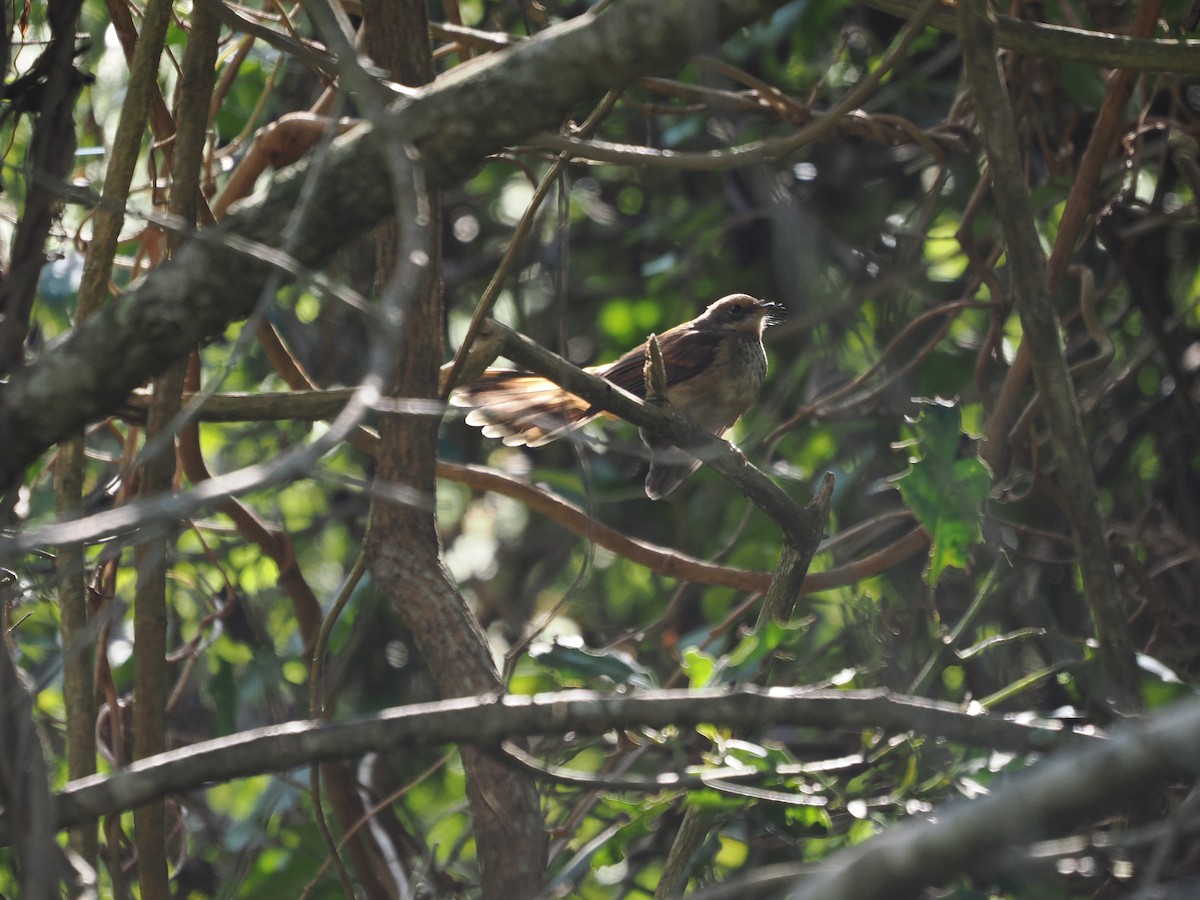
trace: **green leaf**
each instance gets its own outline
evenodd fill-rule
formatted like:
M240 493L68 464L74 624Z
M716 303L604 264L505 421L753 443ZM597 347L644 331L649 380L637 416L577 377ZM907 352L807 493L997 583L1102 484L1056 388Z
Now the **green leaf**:
M746 800L740 797L735 798L711 788L702 788L689 791L685 801L687 806L695 808L700 811L735 809L745 806Z
M690 647L684 650L682 656L681 667L689 680L689 686L694 689L706 687L710 684L716 669L716 663L714 658L697 649Z
M959 412L955 401L937 400L923 402L922 412L914 424L915 441L909 449L914 454L908 471L894 480L904 501L932 537L927 578L929 586L935 586L942 572L949 566L966 567L968 552L981 538L981 504L989 494L990 474L976 453L960 457L963 434Z
M1041 668L1028 674L988 696L984 697L979 700L980 705L986 709L991 709L1036 686L1065 668L1066 662Z
M794 622L782 623L771 621L744 636L728 655L726 673L720 680L724 682L749 680L757 675L764 661L770 658L782 647L799 638L811 623L811 620L799 620Z
M1091 106L1098 106L1104 100L1106 83L1102 74L1096 67L1068 61L1061 61L1059 69L1059 82L1066 93L1079 102Z
M617 684L628 684L636 687L651 688L655 686L655 679L652 672L639 664L627 655L616 651L595 651L581 645L575 646L557 642L549 645L535 645L530 651L530 657L553 673L562 684L586 684L595 678L602 678Z

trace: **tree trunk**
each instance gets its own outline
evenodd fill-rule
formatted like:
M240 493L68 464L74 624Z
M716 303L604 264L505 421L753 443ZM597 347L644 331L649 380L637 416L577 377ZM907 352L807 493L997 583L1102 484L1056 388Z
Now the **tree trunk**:
M393 415L383 418L376 480L380 488L372 510L368 548L374 580L403 618L443 698L501 691L502 687L484 633L441 562L434 501L438 420L434 417ZM535 784L473 747L462 747L484 897L523 899L539 893L545 864L546 841ZM390 387L392 397L436 399L443 343L438 200L430 196L431 265L427 281L406 312L406 325ZM364 5L367 52L401 84L425 84L434 77L426 11L422 0L368 0ZM393 270L397 227L392 221L379 229L377 243L380 285ZM405 503L386 499L395 488L402 488L429 502Z

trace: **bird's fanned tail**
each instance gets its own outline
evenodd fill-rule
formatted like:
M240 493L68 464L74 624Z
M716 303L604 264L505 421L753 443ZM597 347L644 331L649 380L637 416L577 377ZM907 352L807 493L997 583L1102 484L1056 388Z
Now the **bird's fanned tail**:
M505 445L539 447L584 424L596 416L587 402L569 393L545 378L511 370L489 368L479 379L457 390L450 400L451 404L472 409L465 419L468 425L481 426L484 436L501 439Z

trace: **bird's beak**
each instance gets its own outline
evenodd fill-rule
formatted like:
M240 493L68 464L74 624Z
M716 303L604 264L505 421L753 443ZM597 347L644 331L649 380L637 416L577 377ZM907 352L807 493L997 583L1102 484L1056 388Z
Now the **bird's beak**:
M778 324L786 320L787 316L787 310L782 304L771 301L760 301L759 306L759 311L765 314L765 321L766 325L773 325Z

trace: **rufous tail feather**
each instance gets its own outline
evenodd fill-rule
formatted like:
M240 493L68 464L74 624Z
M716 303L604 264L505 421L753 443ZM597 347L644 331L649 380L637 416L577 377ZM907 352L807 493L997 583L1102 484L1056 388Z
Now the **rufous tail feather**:
M471 408L466 418L467 425L481 426L484 436L502 439L505 445L538 447L558 438L595 417L590 404L564 390L545 378L511 370L489 369L475 381L456 390L450 399L451 405Z

